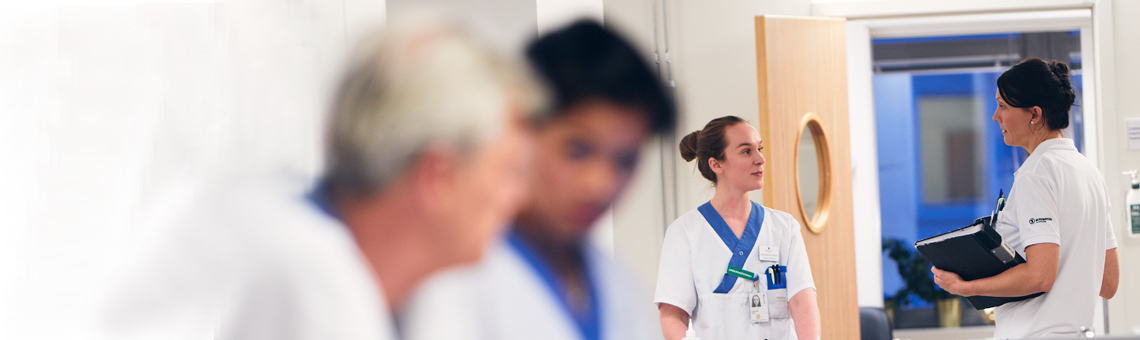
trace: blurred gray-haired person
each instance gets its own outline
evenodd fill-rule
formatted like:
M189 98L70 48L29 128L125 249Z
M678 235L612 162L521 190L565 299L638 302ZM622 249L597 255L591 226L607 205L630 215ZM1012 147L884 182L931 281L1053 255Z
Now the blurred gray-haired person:
M442 268L479 261L488 243L515 213L526 193L533 141L529 124L542 104L542 95L520 66L497 54L455 22L420 16L390 20L386 28L365 40L344 74L329 116L324 176L315 181L288 180L272 176L236 181L204 190L185 211L176 215L166 236L159 239L114 289L109 308L103 309L100 326L114 338L321 339L386 339L395 337L391 319L423 279Z

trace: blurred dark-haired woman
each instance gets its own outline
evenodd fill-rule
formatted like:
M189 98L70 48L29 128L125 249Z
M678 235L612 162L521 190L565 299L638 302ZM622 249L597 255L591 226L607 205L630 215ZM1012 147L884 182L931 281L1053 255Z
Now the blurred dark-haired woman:
M1109 299L1116 293L1119 276L1116 241L1110 221L1109 205L1104 178L1094 163L1078 152L1071 139L1064 138L1061 131L1069 125L1069 111L1075 99L1067 65L1061 62L1029 58L1012 67L998 78L997 108L992 119L1000 125L1005 144L1024 148L1029 155L1016 173L1006 208L1000 213L996 228L1007 244L1027 261L996 276L966 282L954 273L932 268L936 283L951 293L964 296L1016 297L1045 292L1038 297L1009 303L996 307L995 339L1042 337L1076 333L1082 328L1096 330L1093 320L1097 295Z

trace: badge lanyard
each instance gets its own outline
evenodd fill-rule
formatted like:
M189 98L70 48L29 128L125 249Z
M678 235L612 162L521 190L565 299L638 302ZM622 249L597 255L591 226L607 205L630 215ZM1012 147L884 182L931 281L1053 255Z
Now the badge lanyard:
M752 281L754 287L754 291L748 295L749 313L748 319L753 323L763 323L769 321L769 309L766 291L762 290L759 285L759 276L749 271L730 265L727 269L726 274L736 277ZM771 266L767 269L771 270Z

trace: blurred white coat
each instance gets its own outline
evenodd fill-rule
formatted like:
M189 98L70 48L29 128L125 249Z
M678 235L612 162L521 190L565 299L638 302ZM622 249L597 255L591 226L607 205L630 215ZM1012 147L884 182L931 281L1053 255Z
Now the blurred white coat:
M265 179L238 181L206 191L196 199L189 209L174 215L156 246L142 252L101 310L97 326L112 339L259 339L272 340L395 339L385 298L365 259L360 253L347 227L321 209L308 195L309 182L281 175Z
M474 266L443 273L428 281L416 294L402 318L402 332L406 340L463 339L514 339L575 340L584 338L573 318L521 252L503 240L492 245L483 261ZM586 268L596 295L600 339L623 340L660 339L654 304L639 298L645 295L637 291L627 270L594 242L586 242L582 251Z

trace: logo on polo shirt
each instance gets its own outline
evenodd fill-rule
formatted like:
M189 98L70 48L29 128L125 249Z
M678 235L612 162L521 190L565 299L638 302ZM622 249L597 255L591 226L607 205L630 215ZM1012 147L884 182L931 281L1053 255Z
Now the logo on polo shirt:
M1052 218L1032 218L1029 220L1029 224L1041 223L1052 220Z

